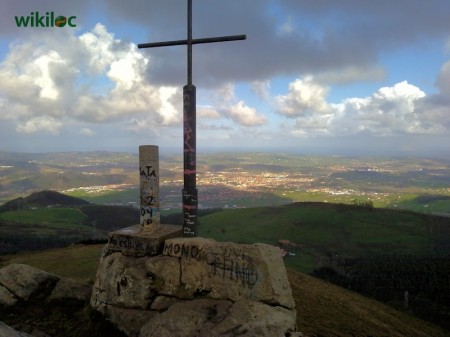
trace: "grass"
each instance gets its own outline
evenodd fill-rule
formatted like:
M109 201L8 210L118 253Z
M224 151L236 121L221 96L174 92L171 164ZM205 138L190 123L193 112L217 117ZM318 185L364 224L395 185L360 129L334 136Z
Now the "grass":
M450 335L441 329L404 313L395 310L374 300L368 299L362 296L307 275L288 269L288 276L296 306L297 314L297 326L307 337L345 337L349 336L396 337L442 337ZM59 275L83 281L92 281L95 276L99 262L99 258L103 245L95 245L91 246L76 246L33 253L20 254L2 257L0 265L5 265L11 263L25 263Z
M109 204L113 203L122 204L128 202L134 202L139 199L139 189L135 188L128 189L119 191L109 190L104 191L95 193L90 193L86 191L82 190L75 190L70 192L66 192L66 194L75 197L83 199L93 203L100 204Z
M293 271L288 269L288 276L296 305L297 313L297 323L299 330L309 337L346 337L350 336L395 337L438 337L449 336L444 330L400 312L378 302L310 276Z
M92 282L95 277L96 272L104 245L73 245L65 248L45 250L38 252L33 252L21 253L13 255L0 257L0 266L4 266L13 263L27 264L46 271L54 273L60 276L67 277L86 282Z
M291 258L290 265L303 272L311 272L314 267L313 261L319 257L336 254L350 256L362 256L370 254L403 254L424 255L432 253L434 248L433 242L440 237L448 236L450 219L431 217L416 213L383 209L375 209L369 210L354 206L311 203L302 203L268 208L262 207L247 209L238 209L224 210L201 217L200 222L200 234L221 241L231 241L245 243L262 242L277 245L279 239L290 240L296 244L297 256ZM435 221L439 222L436 226Z
M30 224L51 225L59 227L78 225L82 225L86 217L78 208L48 208L44 207L30 210L11 211L5 212L0 214L0 220L24 224Z
M445 243L441 239L450 236L450 218L441 218L410 212L376 208L370 209L348 205L320 203L297 203L280 206L222 210L200 217L199 235L219 240L246 243L260 242L277 245L279 240L289 240L297 245L290 250L297 254L288 259L288 264L299 271L310 273L320 260L337 254L341 256L361 256L373 254L400 254L423 255L430 254ZM18 235L33 237L73 238L72 243L94 235L94 224L97 235L103 235L114 227L118 228L138 222L138 215L136 209L89 205L82 208L39 208L32 210L11 211L0 214L0 233L3 239L11 238Z

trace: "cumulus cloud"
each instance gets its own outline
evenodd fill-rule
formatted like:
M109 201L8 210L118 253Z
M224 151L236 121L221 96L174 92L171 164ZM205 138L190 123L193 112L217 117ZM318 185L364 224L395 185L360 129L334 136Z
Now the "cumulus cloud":
M257 113L256 109L248 106L242 101L239 102L231 106L227 109L223 110L225 115L241 125L246 126L260 126L266 124L266 118L263 116Z
M0 65L0 106L2 119L17 120L17 132L35 133L39 127L55 134L62 125L71 121L81 121L93 123L108 122L141 114L149 114L158 125L175 125L181 122L181 111L171 98L181 95L176 88L154 86L144 78L150 60L138 51L136 45L119 40L102 25L98 23L93 29L78 36L71 31L65 31L60 34L41 34L40 38L31 38L12 44L9 52Z
M359 134L366 134L382 136L406 134L438 134L445 131L445 125L436 118L431 119L428 106L431 100L421 89L405 81L397 83L390 87L382 87L368 97L359 97L347 98L337 104L330 104L325 101L327 89L315 83L313 77L309 76L304 79L298 79L291 83L287 94L276 97L278 113L294 119L293 123L284 124L284 128L290 130L291 134L301 137L323 135L345 136Z
M331 104L329 97L335 85L352 84L391 78L380 57L413 45L417 48L448 38L450 1L430 0L425 7L422 0L400 0L387 4L374 1L342 0L338 2L291 0L248 0L236 6L235 2L194 1L194 38L239 34L247 34L247 41L201 45L194 46L194 79L199 95L197 111L200 125L211 130L208 136L223 130L228 132L216 137L227 137L234 131L248 130L248 135L259 136L270 128L268 121L282 124L282 133L303 137L325 135L424 135L444 133L450 129L450 63L444 64L436 82L437 94L428 95L410 82L398 80L362 97L351 97ZM115 131L123 130L155 136L168 134L171 126L179 126L182 120L181 87L184 83L186 49L181 47L138 50L135 43L185 38L186 4L161 0L135 0L124 6L122 0L106 0L67 2L22 0L6 2L0 13L0 36L15 39L9 46L3 46L7 52L0 64L0 117L3 129L24 134L43 133L55 135L72 127L73 134L96 138L112 124ZM57 13L77 16L77 29L34 29L33 34L14 26L14 15L27 15L32 11L46 12L50 8ZM95 9L103 5L109 26L88 24ZM294 73L300 77L281 90L280 83ZM140 40L130 44L124 36L136 32L139 28ZM234 90L243 88L247 95L249 89L256 95L247 100ZM271 96L271 89L278 92L276 97Z
M227 83L222 86L209 91L209 95L207 95L212 104L200 106L196 111L200 112L199 117L214 119L222 118L223 117L231 120L240 126L251 127L256 127L261 126L267 123L267 120L264 114L258 112L256 108L250 106L245 102L237 97L235 90L235 86L230 83ZM260 87L264 84L261 84Z
M400 133L419 134L433 132L434 128L424 122L418 107L425 96L425 93L415 86L403 81L391 87L384 87L379 89L369 97L365 98L350 98L337 105L336 109L340 110L342 118L347 122L343 123L342 121L336 123L349 133L363 132L369 132L373 134L383 135L402 134Z
M280 95L275 98L276 110L278 113L287 117L296 117L312 113L325 113L329 111L330 107L326 101L326 97L328 93L328 88L315 82L312 76L307 76L303 79L298 79L289 84L289 92L285 95Z
M197 117L201 119L218 119L221 117L219 111L218 113L217 109L210 105L199 105L201 106L197 106L196 113L197 111Z
M23 123L19 123L16 128L17 132L31 134L38 132L50 132L51 134L58 135L63 124L59 121L51 117L45 116L30 119Z

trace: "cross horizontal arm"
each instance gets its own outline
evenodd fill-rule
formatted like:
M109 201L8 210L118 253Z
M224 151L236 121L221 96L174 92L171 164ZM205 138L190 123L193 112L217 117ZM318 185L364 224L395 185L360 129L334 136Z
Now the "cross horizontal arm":
M245 40L247 35L234 35L232 36L214 37L210 38L192 39L192 44L200 44L218 42L234 41L239 40ZM169 46L184 45L188 44L188 40L176 40L174 41L170 41L150 43L146 43L138 44L138 48L149 48Z

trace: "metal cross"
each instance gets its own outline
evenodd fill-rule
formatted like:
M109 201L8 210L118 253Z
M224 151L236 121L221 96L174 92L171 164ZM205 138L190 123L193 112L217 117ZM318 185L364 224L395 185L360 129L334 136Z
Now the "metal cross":
M246 35L238 35L217 37L196 39L192 39L192 0L188 0L187 19L187 39L171 41L138 44L138 48L150 48L168 46L187 45L187 85L183 87L183 135L184 141L183 145L184 151L184 187L182 192L183 210L184 217L183 232L183 236L197 236L198 232L197 224L198 192L196 186L196 88L192 83L192 45L197 44L242 40L246 40Z

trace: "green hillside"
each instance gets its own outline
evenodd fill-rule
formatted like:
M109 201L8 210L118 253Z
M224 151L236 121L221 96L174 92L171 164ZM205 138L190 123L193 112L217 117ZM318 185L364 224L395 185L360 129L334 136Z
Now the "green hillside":
M450 336L447 332L433 325L391 308L376 301L364 297L313 277L288 269L288 275L296 305L298 329L309 337L345 337L349 336L396 337L441 337ZM40 252L19 254L12 256L5 256L0 259L1 266L11 263L26 263L31 265L59 275L85 281L93 281L98 265L99 259L103 245L94 246L74 246ZM22 318L31 323L38 319L29 315L25 312ZM69 316L74 320L78 319L79 315L74 314ZM58 324L64 324L59 316ZM45 321L44 317L40 317L39 322Z
M98 239L106 239L110 231L136 224L139 220L139 215L137 210L130 207L98 205L91 204L84 200L68 196L52 191L43 191L34 193L27 197L15 199L0 207L0 255L27 250L38 250L64 246L85 240Z
M434 216L404 211L370 208L351 205L316 203L297 203L281 206L223 210L201 217L200 234L222 241L232 241L246 243L261 242L278 245L280 240L289 240L292 244L284 247L293 254L286 259L287 265L303 272L310 272L315 268L337 256L361 256L385 254L414 255L425 255L450 252L450 246L447 238L450 237L450 218Z

